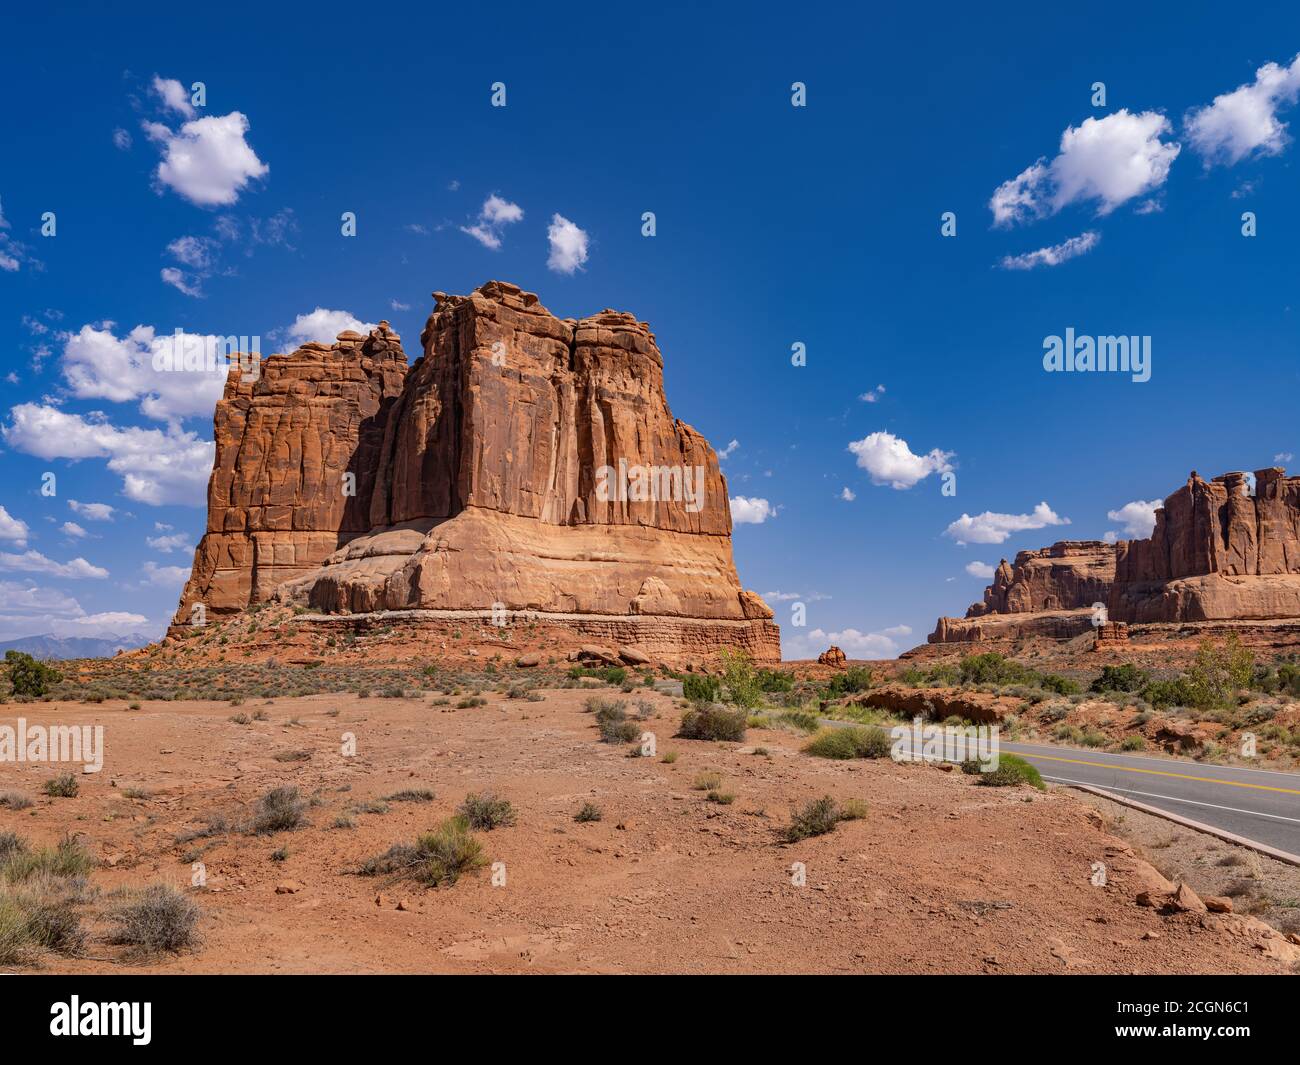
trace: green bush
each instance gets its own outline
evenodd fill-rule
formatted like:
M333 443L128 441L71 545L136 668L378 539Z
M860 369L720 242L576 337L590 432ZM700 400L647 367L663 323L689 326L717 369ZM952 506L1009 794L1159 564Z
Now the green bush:
M1025 667L999 653L988 652L964 657L960 662L959 673L961 681L965 683L1001 685L1023 683L1033 678L1033 673Z
M748 715L744 709L729 710L721 706L696 706L683 714L678 737L683 738L716 741L740 741L745 738Z
M1143 750L1145 747L1145 740L1141 735L1131 734L1124 738L1120 745L1120 750L1127 751Z
M48 780L44 783L44 790L47 795L53 797L76 797L79 792L79 783L77 777L68 771Z
M726 701L740 707L751 708L759 705L762 700L762 692L758 676L747 654L737 651L724 650L720 656L723 669L722 684Z
M1150 683L1150 677L1146 672L1129 663L1118 666L1108 665L1104 666L1101 674L1093 682L1089 690L1095 693L1112 692L1138 692Z
M838 697L868 690L871 686L872 681L871 670L864 666L853 666L832 676L825 685L825 690L831 697Z
M1045 674L1039 680L1040 686L1049 691L1062 695L1078 694L1081 690L1081 686L1068 678L1055 674Z
M1236 634L1231 634L1222 646L1216 646L1209 640L1202 641L1198 649L1196 660L1186 676L1187 689L1191 699L1190 705L1199 709L1225 708L1234 705L1236 693L1249 686L1254 672L1254 658L1252 653L1242 645Z
M5 662L8 668L13 695L38 698L47 695L53 686L63 679L61 673L43 662L37 660L28 654L14 650L8 650L5 654Z
M1040 790L1045 790L1045 785L1038 770L1022 758L1012 754L1000 753L998 768L992 771L980 773L978 783L985 786L1000 787L1014 786L1022 784L1028 784Z
M862 819L866 814L866 805L857 800L851 800L842 807L829 795L808 803L800 809L791 811L791 823L782 832L782 837L786 842L791 843L832 832L840 821Z
M713 703L719 701L721 696L721 683L719 679L711 676L690 674L683 679L683 695L688 701L699 703Z
M280 786L269 791L257 802L249 829L253 834L269 834L299 828L305 821L306 802L301 799L296 786Z
M1193 695L1189 688L1186 678L1181 677L1171 680L1155 680L1147 684L1141 691L1141 697L1154 708L1163 710L1171 707L1192 705Z
M473 829L490 830L515 824L517 815L511 803L489 791L479 794L469 793L457 811Z
M847 728L827 728L820 732L803 748L804 752L819 757L834 759L881 758L891 756L892 741L888 732L878 727L851 727Z
M794 686L794 677L789 673L767 668L757 670L757 679L761 691L768 693L787 692L792 691Z
M602 820L603 814L601 809L598 805L586 801L574 815L574 821L580 823L597 822Z

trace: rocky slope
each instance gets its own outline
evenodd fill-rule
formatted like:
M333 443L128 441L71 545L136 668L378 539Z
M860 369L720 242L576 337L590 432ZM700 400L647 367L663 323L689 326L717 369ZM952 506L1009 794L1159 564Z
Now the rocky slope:
M1069 639L1090 629L1092 603L1105 602L1110 621L1141 625L1256 622L1265 627L1295 624L1300 618L1300 478L1288 478L1281 467L1255 471L1253 494L1246 473L1231 472L1205 482L1193 470L1186 484L1170 495L1156 512L1156 524L1151 538L1116 543L1064 541L1041 551L1021 552L1012 567L1003 560L981 603L971 607L964 619L940 618L929 643L1017 639L1029 636Z
M316 344L265 360L259 380L249 383L233 371L216 415L217 458L209 493L209 524L174 622L188 625L196 602L221 615L274 598L326 616L411 612L423 622L475 612L496 623L523 615L539 625L553 619L568 631L641 647L656 656L706 655L723 647L742 647L761 660L779 660L779 632L760 597L741 588L731 555L729 499L715 452L693 428L672 417L663 392L663 359L648 326L630 314L608 311L579 320L555 318L530 292L491 281L466 297L440 294L421 337L425 355L408 369L398 338L383 324L367 338L345 332L331 348Z

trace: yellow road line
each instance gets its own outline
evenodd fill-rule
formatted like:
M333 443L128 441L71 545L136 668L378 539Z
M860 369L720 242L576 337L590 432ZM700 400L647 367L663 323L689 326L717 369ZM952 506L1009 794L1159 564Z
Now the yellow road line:
M1202 777L1180 773L1136 768L1108 763L1098 763L1085 760L1035 754L1021 753L1020 757L1041 759L1149 775L1156 775L1236 787L1300 795L1300 790L1287 788Z

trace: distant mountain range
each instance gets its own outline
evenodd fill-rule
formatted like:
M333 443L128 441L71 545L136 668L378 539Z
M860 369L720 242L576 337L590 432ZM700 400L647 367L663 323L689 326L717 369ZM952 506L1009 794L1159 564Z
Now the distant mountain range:
M46 634L24 637L14 640L0 642L0 658L7 650L15 650L29 654L38 659L112 658L119 650L139 648L152 642L152 638L139 632L126 635L112 635L104 637L62 637L51 634Z

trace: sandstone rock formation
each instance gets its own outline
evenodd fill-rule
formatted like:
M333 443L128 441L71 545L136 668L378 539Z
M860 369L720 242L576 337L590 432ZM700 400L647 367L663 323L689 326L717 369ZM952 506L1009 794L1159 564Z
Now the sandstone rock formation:
M819 664L828 665L837 668L847 668L847 659L845 654L841 649L833 645L819 655L817 661Z
M1115 584L1108 603L1112 619L1129 623L1300 618L1300 478L1287 478L1282 467L1255 471L1255 492L1250 495L1246 473L1227 473L1207 483L1193 471L1186 485L1169 496L1157 514L1151 538L1118 544Z
M175 621L185 624L194 601L222 613L273 597L326 614L370 614L381 611L489 614L563 622L568 629L661 656L741 647L763 661L779 660L779 634L766 603L740 586L731 554L728 493L714 450L694 429L671 416L663 390L663 360L648 326L630 314L608 311L580 320L556 318L529 292L493 281L465 297L435 293L436 304L421 337L425 355L410 366L385 325L365 339L344 333L333 348L314 345L267 360L260 380L247 385L233 372L217 412L217 459L209 494L209 525ZM338 486L344 472L356 473L355 495L344 497Z
M1109 622L1129 624L1224 622L1296 623L1300 618L1300 478L1288 478L1281 467L1255 471L1253 494L1246 473L1231 472L1205 482L1193 470L1186 484L1169 496L1157 513L1151 538L1115 543L1065 541L1038 552L1020 552L1013 567L1003 561L981 604L973 605L964 619L940 618L929 643L1015 639L1034 635L1068 639L1088 630L1092 623L1091 603L1105 602Z
M1115 576L1115 546L1102 541L1059 541L1046 548L1018 552L1012 565L1002 559L981 602L970 605L964 619L941 618L928 642L939 643L1021 638L1036 635L1068 640L1092 627L1092 605L1106 602Z

